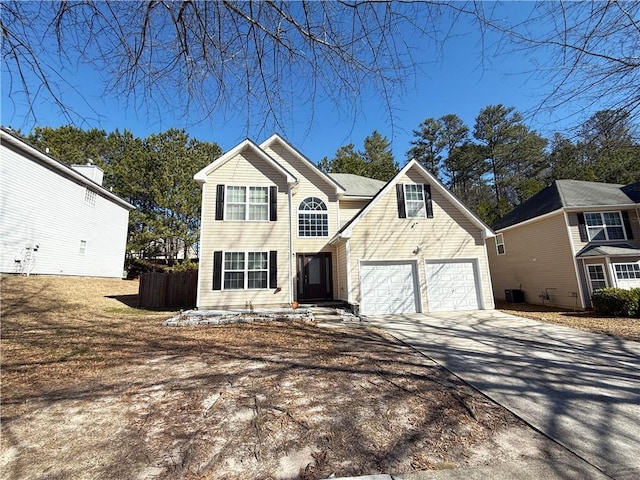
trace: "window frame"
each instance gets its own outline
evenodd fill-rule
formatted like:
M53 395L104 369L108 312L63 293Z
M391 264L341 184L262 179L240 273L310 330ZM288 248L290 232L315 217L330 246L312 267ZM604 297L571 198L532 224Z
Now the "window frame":
M640 279L640 262L623 262L621 263L612 263L613 267L614 273L616 277L616 280L627 280ZM617 267L627 267L627 272L619 272ZM632 276L624 277L620 278L619 273L625 273L629 275L634 275Z
M426 203L425 201L426 195L425 189L423 184L415 183L404 183L403 186L406 218L428 218ZM417 187L419 188L418 192L421 194L422 198L417 200L410 200L407 198L408 194L408 187ZM411 211L409 208L409 201L413 204L420 203L420 211L422 211L423 215L410 215Z
M503 233L500 233L496 234L496 249L497 255L505 255L506 253L504 238ZM500 251L500 247L502 247L502 251Z
M321 198L314 196L307 196L298 204L297 213L297 238L309 239L310 238L329 238L329 211L327 203ZM301 215L312 217L317 217L317 220L320 220L320 223L316 223L316 227L320 226L323 230L320 235L301 235ZM303 204L309 200L319 201L325 209L302 209ZM311 217L307 220L311 221Z
M86 240L81 239L80 241L79 250L79 255L86 255L88 243L88 241Z
M92 207L96 207L97 196L97 192L89 187L85 187L84 203Z
M624 222L624 218L621 211L605 211L595 212L584 212L584 221L587 234L587 238L589 242L598 241L623 241L628 239L628 234ZM605 219L605 214L616 214L620 222L619 224L611 225L607 225ZM610 228L622 229L623 238L610 238L609 231ZM589 225L589 221L588 219L590 215L598 215L600 219L600 224L596 225ZM605 239L600 239L594 238L601 232L599 231L592 236L592 229L603 229L600 231L604 232Z
M607 288L609 285L607 278L606 269L604 264L600 263L594 264L585 264L585 267L588 285L592 295L594 291L600 288ZM602 273L603 279L592 279L590 269L590 267L600 267ZM593 283L595 281L604 282L604 287L600 287L594 288Z
M252 290L269 290L270 272L270 251L257 250L255 251L223 251L222 254L221 277L221 290L233 291ZM226 286L226 279L225 277L227 273L238 273L242 271L243 277L243 286L240 288ZM227 269L227 255L242 254L243 269ZM266 268L249 268L249 258L250 254L257 254L264 255ZM255 287L249 286L250 282L249 283L250 272L263 272L265 287Z
M270 186L264 185L248 185L226 184L224 187L224 201L223 218L225 221L238 222L269 222L271 217ZM228 208L232 205L244 205L244 219L234 218L229 218L229 213ZM230 202L229 188L234 189L240 188L244 189L244 202ZM251 189L260 189L266 191L266 201L258 203L251 201ZM265 214L264 218L256 219L251 219L251 206L266 206Z

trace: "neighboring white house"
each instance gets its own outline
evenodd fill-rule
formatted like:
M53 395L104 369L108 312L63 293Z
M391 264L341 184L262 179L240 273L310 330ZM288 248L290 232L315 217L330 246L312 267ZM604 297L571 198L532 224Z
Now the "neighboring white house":
M123 274L129 211L134 207L101 186L103 171L92 165L81 165L70 168L25 142L8 129L0 128L0 272L7 273L40 274L109 277L120 278Z

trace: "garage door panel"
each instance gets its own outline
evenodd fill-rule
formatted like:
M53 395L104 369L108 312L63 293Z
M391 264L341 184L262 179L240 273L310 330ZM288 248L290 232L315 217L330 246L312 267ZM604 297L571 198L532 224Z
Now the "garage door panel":
M426 276L427 294L429 305L429 311L475 310L479 308L477 276L473 261L459 261L455 262L426 262Z
M416 297L415 264L407 262L400 262L396 263L362 263L360 267L361 281L361 310L363 314L380 314L413 313L417 311Z

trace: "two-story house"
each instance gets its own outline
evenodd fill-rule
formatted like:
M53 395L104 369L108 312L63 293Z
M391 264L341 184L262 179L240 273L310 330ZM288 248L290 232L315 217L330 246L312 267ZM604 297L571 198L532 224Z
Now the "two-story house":
M0 272L7 273L109 277L122 278L124 266L129 213L134 207L102 185L103 171L92 164L68 167L48 154L37 149L27 143L10 129L1 128L0 136Z
M572 180L557 180L522 204L493 225L497 237L488 239L488 251L495 299L505 299L505 290L522 290L526 302L534 304L548 304L569 308L589 308L591 295L595 289L606 287L632 288L640 286L640 227L639 219L640 182L625 186L621 185Z
M494 233L417 162L411 161L388 183L348 174L328 175L277 134L259 145L247 139L197 173L194 178L203 188L200 262L197 307L203 309L288 306L294 301L305 303L327 300L344 301L365 314L404 313L446 310L494 308L485 242Z

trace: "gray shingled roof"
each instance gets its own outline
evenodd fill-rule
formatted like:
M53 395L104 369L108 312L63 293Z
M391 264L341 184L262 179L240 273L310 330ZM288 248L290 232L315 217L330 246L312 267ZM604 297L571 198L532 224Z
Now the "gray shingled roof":
M640 184L636 183L626 186L618 184L613 184L575 180L556 180L548 187L544 189L517 207L492 225L493 230L499 230L551 212L564 207L596 207L612 205L628 205L632 206L638 203Z
M640 248L635 247L627 243L621 243L623 244L605 245L589 245L584 248L575 256L579 258L584 257L619 256L635 256L640 255Z
M357 175L348 173L330 173L329 176L344 188L346 196L351 196L372 197L386 185L386 182Z

